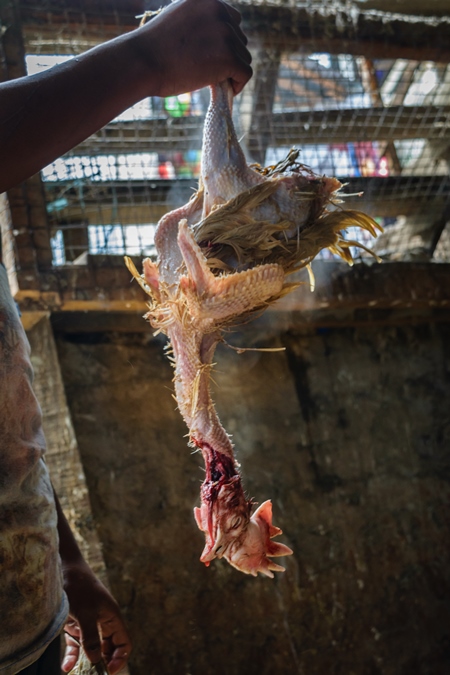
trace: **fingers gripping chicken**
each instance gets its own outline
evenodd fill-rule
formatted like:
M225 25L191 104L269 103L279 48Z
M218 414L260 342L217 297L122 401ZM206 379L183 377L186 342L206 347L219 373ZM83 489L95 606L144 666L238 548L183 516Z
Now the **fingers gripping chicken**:
M268 500L252 513L253 503L245 497L230 438L221 424L211 399L209 383L213 356L224 327L263 309L297 285L286 283L286 274L308 264L322 248L329 247L351 263L349 248L340 231L349 225L360 225L375 234L376 222L357 212L327 213L326 208L342 185L334 178L319 178L297 162L292 153L286 162L269 169L248 166L236 136L231 115L231 86L223 83L214 87L204 129L201 179L199 189L188 204L164 216L159 223L155 238L158 261L145 260L142 278L127 258L129 269L151 298L148 320L157 331L162 331L169 337L175 371L175 394L179 409L189 429L190 442L202 452L207 475L201 487L201 506L194 511L196 523L207 539L201 559L207 566L215 558L224 558L242 572L256 576L258 572L273 577L273 572L285 570L271 558L292 554L292 549L272 539L283 532L272 524L272 505Z

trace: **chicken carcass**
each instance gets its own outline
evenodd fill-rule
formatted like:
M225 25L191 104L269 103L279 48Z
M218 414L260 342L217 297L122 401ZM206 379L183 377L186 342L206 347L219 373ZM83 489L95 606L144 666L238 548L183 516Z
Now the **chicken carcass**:
M201 505L194 510L197 526L205 533L206 544L200 559L208 566L214 558L223 558L242 572L256 576L258 572L273 578L273 572L285 570L273 558L292 554L290 547L272 540L282 531L272 524L272 504L267 500L252 513L253 503L245 497L230 438L221 424L211 399L209 382L215 348L222 339L222 329L261 310L297 286L286 282L287 274L309 264L320 250L327 247L351 262L350 244L340 232L350 225L358 225L375 234L376 222L359 212L337 210L328 212L326 207L335 200L341 185L337 179L317 176L297 162L297 154L291 152L286 161L268 169L248 165L235 133L231 115L232 91L228 82L211 88L211 102L205 121L200 186L188 204L164 216L159 222L155 237L158 260L146 259L143 264L143 276L139 275L131 261L127 259L129 269L151 298L147 318L155 329L168 335L173 355L175 394L179 409L189 429L190 443L202 452L207 474L201 488Z

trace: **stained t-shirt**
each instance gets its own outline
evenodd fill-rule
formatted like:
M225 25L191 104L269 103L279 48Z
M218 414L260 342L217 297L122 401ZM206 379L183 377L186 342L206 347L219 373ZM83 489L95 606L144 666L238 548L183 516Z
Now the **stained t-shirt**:
M61 631L67 617L68 605L66 596L63 590L60 560L58 550L57 517L51 484L44 460L45 448L41 412L32 388L33 374L30 359L30 347L9 291L6 270L0 264L0 675L13 675L37 660L48 645Z

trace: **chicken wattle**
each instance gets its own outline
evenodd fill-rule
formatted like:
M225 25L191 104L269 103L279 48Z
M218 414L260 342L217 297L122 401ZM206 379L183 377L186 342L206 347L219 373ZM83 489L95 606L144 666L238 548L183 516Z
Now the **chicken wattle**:
M317 176L296 161L298 153L292 151L286 161L267 169L249 166L237 139L231 116L232 92L230 85L225 82L211 89L212 96L204 127L201 179L198 191L186 205L165 215L158 224L155 241L158 256L156 261L144 259L142 276L138 274L131 260L127 259L129 269L151 298L147 317L153 328L168 335L173 354L175 394L179 409L189 429L190 443L201 451L206 466L206 477L201 488L201 506L194 509L197 525L205 534L206 544L200 560L207 565L215 558L224 558L240 571L256 576L258 572L273 577L273 572L285 570L271 558L293 554L291 548L272 540L282 531L272 524L272 504L267 500L252 513L253 502L245 497L230 438L221 424L211 399L209 382L215 348L222 339L222 331L240 319L261 311L298 285L286 283L286 275L309 264L319 251L327 247L351 263L349 246L358 244L344 239L341 233L347 226L359 226L375 234L376 223L363 213L341 210L327 211L327 206L337 202L337 191L342 187L337 179Z

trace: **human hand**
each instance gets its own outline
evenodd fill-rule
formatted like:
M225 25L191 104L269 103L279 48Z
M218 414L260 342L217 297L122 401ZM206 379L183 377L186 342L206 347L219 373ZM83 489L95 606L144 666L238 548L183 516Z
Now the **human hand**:
M177 0L141 28L132 33L131 42L143 62L152 70L151 74L152 82L157 81L156 90L152 89L152 94L164 97L192 91L230 78L235 95L240 92L252 75L251 56L246 46L248 40L240 27L241 17L239 12L223 0Z
M131 642L129 637L117 603L108 591L93 573L85 562L81 560L75 564L63 567L64 577L64 587L69 600L69 616L65 626L66 649L62 667L64 672L70 671L78 661L82 646L90 663L98 663L103 658L111 675L119 672L125 664L131 651Z

